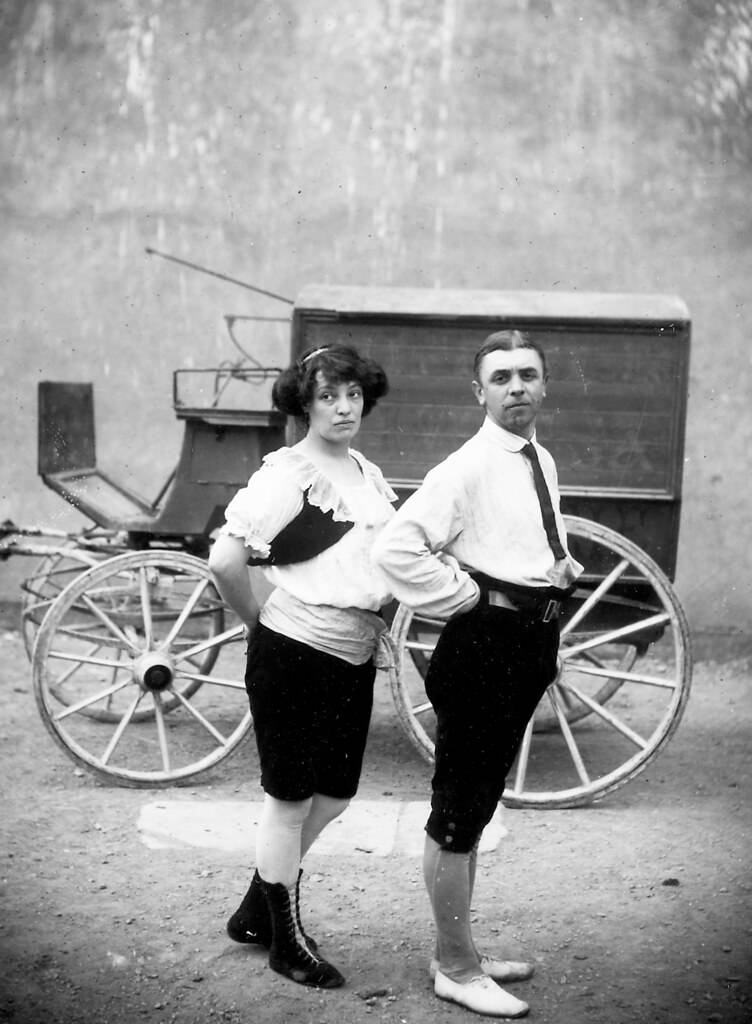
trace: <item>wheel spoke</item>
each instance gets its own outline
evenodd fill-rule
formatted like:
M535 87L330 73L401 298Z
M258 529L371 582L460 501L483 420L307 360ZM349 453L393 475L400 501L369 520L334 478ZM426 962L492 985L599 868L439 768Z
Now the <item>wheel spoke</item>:
M596 655L591 649L583 653L584 659L591 665L601 668L607 667L605 659ZM581 665L581 662L577 662L577 665Z
M110 659L100 658L79 654L51 650L48 654L48 657L64 661L74 662L78 665L86 664L109 668L122 668L124 664L120 661L114 661Z
M571 618L561 627L561 636L565 636L578 625L620 577L629 565L629 561L623 558L595 589Z
M615 668L597 667L583 662L567 660L567 668L585 674L600 677L620 679L626 682L635 682L665 689L676 690L676 683L672 680L658 677L651 675L620 670Z
M38 601L27 604L25 610L24 614L28 617L33 615L41 609L46 609L52 604L55 598L42 598L42 595L34 595L40 598ZM55 595L56 598L57 593Z
M146 567L141 567L139 573L141 608L144 632L144 645L146 650L152 649L153 632L152 619L151 598Z
M118 659L118 667L113 667L110 676L112 685L114 685L119 673L123 667L122 662ZM110 713L112 706L114 694L110 694L106 700L106 711Z
M54 722L59 722L68 717L100 701L108 698L113 694L123 689L127 686L131 684L131 680L127 679L119 683L115 684L84 699L72 705L67 706L64 710L59 712L53 716Z
M547 689L548 696L577 773L583 786L589 786L591 782L578 747L575 740L568 722L561 708L559 700L557 684L553 684Z
M76 672L80 663L74 664L59 676L58 676L54 682L50 684L50 692L54 693L61 688L68 679ZM101 648L102 644L93 644L86 653L85 657L89 657L93 655Z
M215 685L222 687L239 690L245 690L245 683L236 679L232 679L198 673L192 673L181 670L178 674L180 678L184 678L193 681Z
M228 741L226 737L217 729L194 707L192 703L188 700L177 690L172 690L173 694L192 716L221 744L226 745Z
M417 704L412 707L412 711L414 715L418 716L424 714L433 710L433 707L430 701L426 701Z
M180 614L171 628L163 643L164 647L169 647L180 632L209 583L209 580L200 580L195 587L188 599Z
M420 651L430 654L432 654L435 648L435 643L431 644L412 640L410 640L405 642L406 649Z
M421 624L430 626L440 631L445 627L447 621L420 615L413 617L412 623L419 628Z
M152 693L155 711L155 718L162 761L162 767L165 772L169 772L170 768L170 761L163 710L161 700L161 695L157 690Z
M564 706L567 717L574 710L576 703L571 694L566 691L566 689L562 689L559 695L561 701Z
M237 625L196 644L175 656L178 661L189 659L197 655L213 648L217 646L221 646L231 640L237 639L242 636L244 627L241 625Z
M82 552L79 547L72 547L66 553L60 551L43 557L36 567L32 576L21 584L24 595L22 599L22 629L25 648L29 657L33 657L33 647L37 632L46 614L68 584L94 564L98 560Z
M583 651L622 640L626 637L638 632L654 628L669 621L670 617L666 611L650 617L572 645L561 650L560 655L562 660L566 660Z
M533 719L531 718L526 727L522 742L517 757L517 764L515 776L514 789L514 793L520 793L524 791L533 733Z
M108 764L126 729L137 709L144 695L144 691L139 692L121 718L101 759L104 765Z
M187 658L188 663L200 671L201 667L202 667L203 659L196 655Z
M137 647L105 612L85 593L80 596L90 611L99 619L112 634L123 641L134 653L138 653Z
M105 646L114 647L116 645L112 638L104 634L95 632L91 632L87 629L81 629L72 626L68 627L62 626L57 630L58 636L64 636L76 641L88 641L92 643L96 643L99 647Z
M570 692L593 712L613 727L640 749L647 749L648 742L603 706L589 697L572 684L562 683L561 685Z

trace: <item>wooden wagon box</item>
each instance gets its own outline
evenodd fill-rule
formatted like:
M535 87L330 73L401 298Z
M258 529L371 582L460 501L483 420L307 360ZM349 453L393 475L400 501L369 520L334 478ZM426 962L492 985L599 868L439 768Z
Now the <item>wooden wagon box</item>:
M292 338L293 356L312 346L349 342L379 361L389 374L390 393L364 422L356 443L383 471L402 496L416 487L429 469L476 432L483 414L470 389L474 353L488 334L499 329L520 328L541 344L546 354L550 377L548 392L537 426L538 439L552 452L558 467L564 512L590 519L617 530L641 546L673 579L679 527L691 318L684 302L676 296L652 294L512 292L483 290L447 290L310 285L302 289L295 302Z

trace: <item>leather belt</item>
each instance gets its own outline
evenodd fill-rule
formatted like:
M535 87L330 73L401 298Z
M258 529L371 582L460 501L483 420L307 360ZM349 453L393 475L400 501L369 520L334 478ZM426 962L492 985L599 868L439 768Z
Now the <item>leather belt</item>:
M515 612L519 612L519 607L501 591L495 590L487 590L487 600L489 605L504 608Z
M489 589L484 592L489 605L506 609L521 614L537 621L548 622L559 617L562 606L562 601L550 599L540 612L536 609L522 609L503 592L495 589Z

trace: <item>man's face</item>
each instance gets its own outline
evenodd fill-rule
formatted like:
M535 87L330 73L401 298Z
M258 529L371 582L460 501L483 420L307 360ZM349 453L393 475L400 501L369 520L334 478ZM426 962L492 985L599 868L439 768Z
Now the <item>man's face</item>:
M545 395L545 381L541 359L535 350L527 348L518 348L510 351L496 350L485 355L480 366L480 381L473 381L473 391L480 405L484 407L487 415L498 425L511 432L527 439L532 438L537 414Z

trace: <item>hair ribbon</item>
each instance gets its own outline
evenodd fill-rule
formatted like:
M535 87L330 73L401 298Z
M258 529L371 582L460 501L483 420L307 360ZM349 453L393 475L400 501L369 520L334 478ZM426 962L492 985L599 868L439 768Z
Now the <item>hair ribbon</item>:
M329 346L324 346L319 348L318 348L308 354L300 360L300 365L303 366L310 360L316 356L320 354L329 350Z

